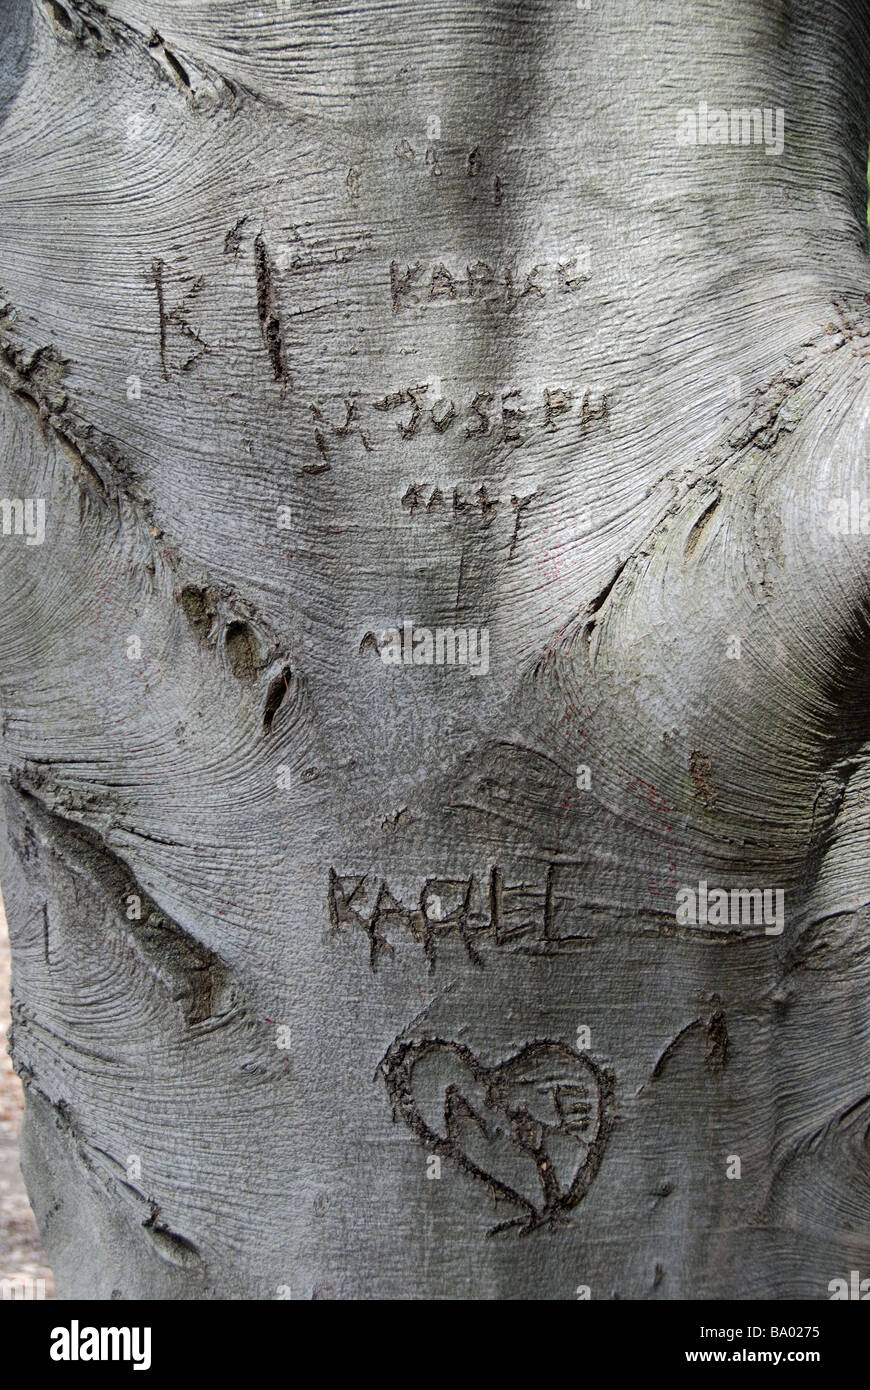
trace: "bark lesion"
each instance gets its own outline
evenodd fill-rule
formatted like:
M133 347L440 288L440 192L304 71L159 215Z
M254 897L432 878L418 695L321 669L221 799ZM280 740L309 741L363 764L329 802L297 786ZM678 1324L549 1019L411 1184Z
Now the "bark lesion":
M275 271L263 235L258 233L254 243L254 256L257 298L257 313L262 337L272 368L274 379L280 382L286 378L286 369L281 319L275 283Z
M175 594L186 619L201 646L214 652L221 648L232 675L240 684L251 688L254 698L262 703L262 726L265 733L271 733L274 718L290 692L293 672L285 645L278 636L250 606L227 588L207 584L187 583Z
M105 25L105 7L84 3L80 0L41 0L42 8L57 36L62 39L72 40L81 47L91 47L100 58L111 52Z
M689 564L696 556L699 550L721 500L721 495L717 490L711 498L703 503L702 509L687 538L683 553L684 564Z
M167 44L162 35L152 27L146 34L124 20L108 14L106 7L91 0L40 0L42 12L56 37L102 59L128 49L147 57L159 78L171 84L187 98L193 108L209 114L224 107L235 109L239 104L240 87L209 64ZM255 95L245 88L246 96Z
M141 568L157 586L158 570L202 646L216 648L220 636L229 670L240 683L254 687L265 732L269 732L280 702L274 703L281 671L290 671L287 641L249 601L227 584L215 585L182 574L183 566L176 547L167 542L133 465L116 441L92 424L83 423L74 409L65 385L71 363L54 344L43 344L31 350L14 342L4 321L0 319L0 384L33 414L43 439L53 439L60 457L71 462L73 478L80 490L82 517L89 506L131 528ZM15 311L8 302L3 307L7 321ZM279 686L286 694L290 675ZM175 577L182 582L172 588Z
M137 1188L128 1177L123 1162L98 1144L90 1137L74 1108L65 1098L52 1096L25 1065L15 1061L15 1069L25 1088L28 1111L35 1111L56 1130L64 1142L66 1153L73 1156L93 1188L118 1203L128 1219L138 1219L138 1224L152 1239L156 1252L171 1264L189 1271L204 1268L204 1259L196 1244L169 1226L158 1203ZM148 1211L142 1218L143 1208Z
M61 814L49 804L51 795L44 779L31 770L30 775L13 771L8 784L36 843L40 842L74 874L87 880L109 906L114 929L178 1004L187 1027L224 1025L243 1008L239 991L222 960L161 909L140 884L123 858L109 847L103 835L82 822Z
M271 682L267 692L266 704L263 713L263 727L266 734L271 732L274 719L285 698L290 692L290 683L292 672L290 666L284 666Z
M141 1223L143 1228L149 1232L159 1253L171 1263L185 1269L202 1264L202 1258L198 1249L194 1243L171 1228L161 1216L161 1207L155 1202L151 1200L149 1216Z

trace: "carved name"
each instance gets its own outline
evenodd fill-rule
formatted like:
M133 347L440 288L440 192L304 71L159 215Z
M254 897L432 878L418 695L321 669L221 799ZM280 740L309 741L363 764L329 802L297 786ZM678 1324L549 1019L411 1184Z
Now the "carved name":
M606 391L594 397L587 388L582 394L562 387L544 388L536 403L523 399L523 390L513 389L499 393L489 391L479 392L465 405L430 392L429 382L396 390L370 402L345 397L337 418L328 418L320 401L308 405L314 425L314 441L319 459L302 466L302 474L316 474L330 470L334 440L356 437L366 452L372 452L374 429L378 417L365 418L369 409L383 415L401 414L392 421L402 443L416 438L443 435L455 427L454 437L465 441L484 438L492 444L522 445L533 435L571 425L583 432L592 424L609 419L612 393Z
M335 932L349 927L363 932L369 940L371 970L376 971L383 954L394 955L393 939L400 935L418 944L432 971L436 968L438 942L450 937L458 938L474 965L483 966L482 950L486 945L542 954L580 948L592 938L574 930L573 896L567 886L565 867L550 863L543 882L507 884L501 867L493 866L483 881L474 875L465 878L427 877L413 905L402 904L385 880L367 875L340 875L330 868L328 891L329 920Z
M537 302L556 294L572 294L589 279L589 248L584 246L579 253L553 263L535 263L519 271L515 257L510 257L503 266L493 267L481 261L462 267L455 264L451 270L442 260L427 266L420 262L402 267L399 261L391 261L389 279L391 300L394 314L405 308L447 302L465 304L480 302L509 314L523 302Z

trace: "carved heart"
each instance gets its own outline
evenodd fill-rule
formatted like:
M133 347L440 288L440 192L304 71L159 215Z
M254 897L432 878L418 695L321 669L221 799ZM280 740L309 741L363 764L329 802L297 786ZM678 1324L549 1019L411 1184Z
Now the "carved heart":
M380 1065L394 1110L429 1150L451 1160L466 1173L484 1184L495 1198L518 1205L526 1215L499 1224L489 1234L520 1225L522 1235L560 1219L583 1199L598 1171L612 1127L612 1079L588 1057L555 1040L534 1041L506 1060L488 1068L467 1046L438 1037L394 1041Z

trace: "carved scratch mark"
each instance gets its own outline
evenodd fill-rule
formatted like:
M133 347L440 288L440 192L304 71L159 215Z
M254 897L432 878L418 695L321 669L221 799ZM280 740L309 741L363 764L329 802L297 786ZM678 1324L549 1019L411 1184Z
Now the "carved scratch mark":
M661 1053L650 1075L650 1080L658 1080L664 1072L666 1066L685 1039L701 1030L705 1032L707 1043L703 1064L713 1073L721 1072L727 1066L729 1043L729 1036L726 1018L718 995L714 994L710 1000L714 1006L713 1011L706 1021L700 1016L686 1025L674 1036ZM643 1085L638 1092L638 1096L644 1090Z
M512 495L510 501L515 510L515 523L507 560L512 560L519 537L522 516L522 512L529 507L536 494L534 493L523 497Z
M286 376L280 317L273 282L273 269L262 233L258 234L254 243L255 270L257 290L257 310L263 341L271 363L275 381L282 381Z
M163 276L164 264L162 260L152 262L152 276L155 287L159 314L159 351L163 375L165 380L169 379L166 358L166 332L167 318L165 306L163 283Z

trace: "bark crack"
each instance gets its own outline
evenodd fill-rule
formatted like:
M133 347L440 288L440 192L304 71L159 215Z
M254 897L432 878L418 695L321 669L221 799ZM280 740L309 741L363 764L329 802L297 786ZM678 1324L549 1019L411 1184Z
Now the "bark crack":
M35 780L13 770L9 784L19 801L27 822L42 835L43 840L69 870L87 879L111 909L114 925L140 961L163 986L179 1006L186 1026L211 1031L237 1018L244 1009L239 989L222 960L161 909L138 881L126 861L108 846L102 836L93 828L60 814L45 801L45 789L36 785Z

